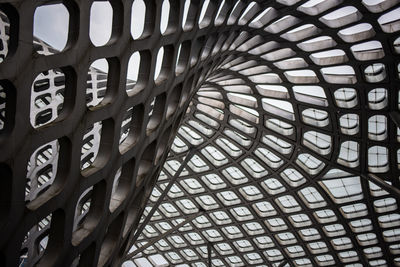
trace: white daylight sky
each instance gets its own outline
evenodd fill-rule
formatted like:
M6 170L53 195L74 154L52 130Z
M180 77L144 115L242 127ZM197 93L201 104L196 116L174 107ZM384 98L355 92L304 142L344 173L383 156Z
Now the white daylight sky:
M36 9L34 17L34 36L44 41L53 47L58 50L63 50L67 43L69 22L69 14L67 8L61 4L48 5L41 6ZM111 36L113 12L111 4L107 1L95 1L92 5L90 13L90 26L89 33L90 39L95 46L102 46L107 43ZM136 39L140 37L143 31L144 26L145 8L144 0L135 0L132 6L131 24L129 25L132 37ZM162 18L160 28L163 33L167 27L170 7L169 1L165 1L163 7ZM108 67L107 62L103 60L95 61L93 66L103 71L108 72ZM133 66L128 69L128 78L136 80L138 72L138 67ZM157 60L156 73L159 73L161 66L161 60ZM137 65L136 57L135 60L131 60L129 64Z

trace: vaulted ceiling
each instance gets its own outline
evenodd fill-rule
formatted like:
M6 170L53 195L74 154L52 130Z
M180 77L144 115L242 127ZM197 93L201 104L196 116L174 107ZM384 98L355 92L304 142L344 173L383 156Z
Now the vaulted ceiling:
M374 0L352 1L333 0L219 1L135 1L110 1L114 15L109 41L97 46L89 39L91 1L1 1L0 54L0 172L3 179L0 194L2 203L0 225L0 265L82 266L143 265L222 266L400 266L400 145L400 100L400 8L398 0ZM32 34L34 9L54 4L63 6L69 16L66 46L61 52ZM136 36L129 28L138 12L142 14L141 33Z

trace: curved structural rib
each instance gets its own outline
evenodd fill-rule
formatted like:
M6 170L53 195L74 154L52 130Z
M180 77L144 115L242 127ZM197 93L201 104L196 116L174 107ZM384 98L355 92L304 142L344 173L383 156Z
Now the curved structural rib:
M214 266L341 266L391 266L400 264L399 163L399 135L398 124L399 100L400 8L397 0L343 1L339 0L215 1L111 1L113 16L111 38L105 45L97 47L91 43L88 32L91 1L17 1L1 1L0 54L0 171L1 177L0 266L14 266L23 263L29 266L105 266L121 264L129 250L142 214L147 214L146 201L155 202L168 181L180 167L191 146L195 152L135 244L140 247L202 209L206 212L174 233L145 250L144 255L162 254L171 265L184 263L194 266L205 266L208 260L207 245L212 247ZM62 5L69 15L68 41L64 50L58 51L32 35L34 11L44 5ZM144 14L143 33L133 38L129 30L137 2L141 2ZM101 69L96 61L100 59L108 70ZM162 8L168 2L170 9Z

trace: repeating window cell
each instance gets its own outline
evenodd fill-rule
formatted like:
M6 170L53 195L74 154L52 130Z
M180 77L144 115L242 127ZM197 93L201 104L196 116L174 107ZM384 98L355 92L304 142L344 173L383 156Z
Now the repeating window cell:
M277 249L269 249L264 252L264 254L267 258L269 261L273 261L282 260L284 257L282 253Z
M326 223L333 222L337 221L337 217L335 213L330 209L322 209L324 210L319 210L314 212L314 216L320 224L321 223Z
M248 179L241 170L236 167L228 167L222 171L222 173L229 181L231 183L235 185L239 185L240 184L245 183L249 180Z
M243 228L249 236L250 235L257 235L265 233L264 229L263 229L262 225L257 222L251 222L243 224Z
M287 168L280 174L283 179L284 179L286 183L293 187L296 187L301 185L305 183L306 181L305 177L298 171L296 169L292 168Z
M275 201L280 208L281 208L283 212L288 213L296 212L301 210L301 207L294 197L290 195L286 195L276 199Z
M323 230L325 234L329 237L333 237L340 236L344 235L346 232L343 226L344 225L338 224L331 224L323 227Z
M359 164L359 145L357 142L353 141L346 141L342 143L341 142L340 147L339 155L337 161L337 162L342 165L353 168L358 166Z
M263 195L259 189L255 186L250 185L250 186L241 187L239 190L239 191L247 201L252 201L257 200L263 198Z
M358 133L359 133L360 128L360 124L359 117L357 114L350 113L342 115L339 119L339 123L340 129L343 134L350 135L354 135Z
M234 246L241 252L245 252L252 251L254 249L251 243L247 240L238 240L234 242L233 241Z
M25 190L25 201L28 202L32 201L49 189L54 182L57 174L58 166L59 155L60 145L58 140L55 140L40 147L35 150L31 155L27 165L26 181Z
M262 142L282 154L289 154L292 152L293 148L292 144L289 143L280 138L279 138L274 135L266 135L262 138Z
M188 166L195 172L202 172L207 170L210 169L210 168L202 158L196 155L194 155L190 160L188 163Z
M389 167L388 156L388 150L386 147L380 146L373 146L368 149L368 169L370 172L377 173L382 173L388 171Z
M289 219L293 226L295 227L299 227L310 226L312 223L308 215L304 214L297 214L289 216Z
M324 253L328 252L328 248L326 243L321 241L317 241L319 242L312 242L308 244L307 243L307 247L312 254L317 254Z
M198 180L192 178L188 178L188 179L181 180L180 183L185 190L190 194L203 193L205 190Z
M207 186L209 188L213 190L225 188L228 185L216 174L207 174L203 176L202 175L201 179Z
M212 146L208 146L201 150L201 152L212 164L216 166L220 166L226 164L228 161L228 159L218 150L214 147Z
M259 216L264 217L273 216L277 214L277 212L271 204L270 202L264 201L260 201L262 202L258 202L252 205L252 207Z
M313 187L306 187L299 192L299 195L303 201L306 205L308 207L313 209L323 207L327 205L326 201L323 198L319 192Z
M221 256L222 255L229 255L234 253L234 251L231 246L227 243L218 243L215 247L215 248Z
M350 178L333 179L320 182L333 200L337 203L344 203L357 200L361 200L363 198L363 194L359 177L348 177Z
M239 221L245 221L253 219L254 217L248 208L242 206L238 206L240 207L237 207L230 209L230 212L235 219Z
M266 192L271 195L273 195L281 193L286 191L286 187L277 179L275 178L270 178L261 182L261 185Z
M340 88L334 92L334 95L336 103L337 106L343 108L351 108L355 107L358 103L358 97L357 92L355 89L351 88Z
M275 239L282 245L286 245L293 244L297 243L297 240L294 235L290 232L282 232L284 233L280 233L276 235L275 234Z
M288 229L287 225L286 224L283 219L282 219L278 217L276 218L272 218L265 221L266 226L267 226L270 231L279 231Z
M203 238L197 233L195 232L191 232L184 235L187 241L193 246L201 244L205 243L204 242Z
M318 159L312 155L307 153L302 153L297 156L296 163L305 171L309 174L312 175L316 175L321 172L321 170L325 167L325 163Z
M263 236L255 237L253 240L257 246L258 247L261 249L263 249L268 248L276 246L275 245L272 239L268 236L264 236L266 235Z
M382 109L386 107L388 103L388 94L387 89L383 88L376 88L369 91L368 96L368 107L373 110L378 110Z
M252 158L247 158L242 161L241 162L242 167L253 177L256 178L260 178L268 174L268 171L258 162Z
M60 115L63 109L65 96L68 96L68 92L66 92L66 75L62 69L52 69L41 73L35 78L32 84L31 90L30 113L30 121L32 126L36 128L46 125L56 120Z
M209 214L211 215L209 215L214 222L215 224L219 225L223 225L231 223L232 221L228 214L226 212L222 211L217 211L215 212Z
M202 208L206 210L215 209L219 207L219 206L215 199L210 195L203 195L195 198L196 201Z
M276 169L280 167L284 162L281 158L271 151L265 148L257 148L254 152L255 155L261 159L263 163L264 163L269 167L273 169Z
M330 153L332 148L331 149L332 145L331 137L328 135L319 132L313 131L309 131L303 134L303 144L308 147L320 154L322 155L326 155Z
M314 228L307 228L299 231L299 233L303 241L308 241L317 240L321 238L321 236L319 232Z
M222 191L224 192L217 193L217 196L222 203L227 206L235 205L241 203L241 201L237 194L235 192L231 191Z
M364 232L372 230L372 221L369 219L360 219L358 220L354 220L349 223L351 224L349 224L353 232L358 233Z
M183 199L176 201L176 205L181 209L183 213L188 214L190 214L198 212L199 209L198 208L191 200L187 199Z
M224 233L227 238L232 239L239 238L243 237L243 234L240 229L236 226L227 226L223 228L222 227L222 232Z
M210 242L222 241L223 239L222 235L217 230L213 229L209 229L202 232L203 236Z

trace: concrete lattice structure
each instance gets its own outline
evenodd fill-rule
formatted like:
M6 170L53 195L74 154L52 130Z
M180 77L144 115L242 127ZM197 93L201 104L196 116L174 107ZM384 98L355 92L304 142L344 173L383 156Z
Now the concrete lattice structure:
M144 33L134 40L129 29L133 1L110 1L114 13L111 39L105 46L96 47L91 43L88 32L91 1L0 1L0 175L2 183L0 187L0 266L118 266L132 259L131 246L141 247L151 243L140 255L156 265L152 256L161 254L171 265L206 266L210 263L216 266L400 266L400 128L399 102L400 76L400 9L398 0L343 1L339 0L214 1L145 0ZM36 7L63 3L69 14L68 43L61 53L33 36L33 18ZM137 79L127 79L128 64L132 55L136 57ZM97 59L107 59L108 72L101 71L91 65ZM155 239L189 218L188 223L160 240ZM166 30L159 30L162 16L169 17ZM159 197L172 179L171 189L163 200ZM162 7L166 1L170 4L169 15ZM163 59L156 59L161 47L163 51ZM159 210L148 216L153 206Z

